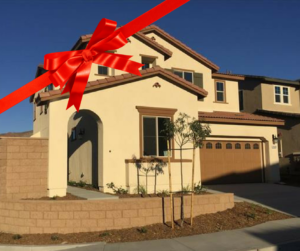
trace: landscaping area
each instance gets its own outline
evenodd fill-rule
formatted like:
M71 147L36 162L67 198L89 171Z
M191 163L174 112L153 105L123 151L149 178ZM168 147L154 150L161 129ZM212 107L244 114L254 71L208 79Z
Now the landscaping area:
M175 229L171 230L170 221L165 224L155 224L137 228L137 227L125 229L94 232L63 234L26 234L22 235L14 234L0 233L0 243L3 244L47 245L52 244L67 244L78 243L101 242L113 243L120 242L127 242L162 239L171 238L224 231L249 227L266 222L271 221L292 218L291 216L287 215L256 205L245 202L235 203L234 208L225 210L225 211L212 214L206 214L194 217L193 226L191 227L189 223L190 219L185 219L184 227L180 227L179 224L175 224Z

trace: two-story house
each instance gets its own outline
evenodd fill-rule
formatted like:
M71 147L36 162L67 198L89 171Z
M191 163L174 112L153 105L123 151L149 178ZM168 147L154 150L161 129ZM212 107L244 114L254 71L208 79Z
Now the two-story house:
M32 96L30 100L34 105L34 137L49 137L48 191L50 196L66 194L67 180L84 181L98 186L100 190L107 191L106 184L112 182L133 192L137 186L137 169L132 158L148 158L153 155L166 161L166 143L161 134L166 119L176 120L180 111L209 124L212 132L196 155L196 169L195 180L206 184L256 182L273 182L280 181L277 149L272 137L277 136L277 126L284 125L283 120L239 112L239 91L238 82L245 78L241 76L218 73L219 67L158 27L153 25L139 32L128 39L128 44L114 52L121 54L132 55L132 60L145 64L141 72L141 77L93 64L89 79L83 98L80 111L76 112L74 108L66 110L68 95L61 95L61 91L50 86ZM180 190L180 161L178 147L172 140L171 163L174 191ZM192 150L186 150L183 154L183 170L184 186L191 185L191 174ZM168 170L166 167L156 180L157 190L168 189ZM84 49L92 35L86 35L81 37L71 50ZM39 65L37 77L45 71ZM154 180L149 179L148 186L149 193ZM145 178L141 177L140 184L145 185Z
M291 174L300 170L300 108L300 81L298 80L294 81L290 80L259 76L245 75L245 79L239 82L240 108L241 111L263 115L284 120L285 124L278 127L278 135L276 135L275 140L278 141L278 150L281 174Z

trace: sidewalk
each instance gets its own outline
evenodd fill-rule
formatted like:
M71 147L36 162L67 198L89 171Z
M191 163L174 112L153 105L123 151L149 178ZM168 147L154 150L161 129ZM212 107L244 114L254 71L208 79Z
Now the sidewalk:
M35 247L31 246L0 245L0 251L50 251L58 250L75 251L141 251L139 250L148 251L152 250L159 251L191 251L195 250L200 251L226 251L230 250L241 251L274 251L278 250L285 251L293 251L300 250L300 219L298 218L269 222L249 228L215 233L161 240L125 243L110 244L102 243L97 243L77 245L38 246Z
M89 200L104 200L119 199L119 197L117 196L107 194L99 192L87 190L86 189L69 186L67 188L67 192L79 197Z

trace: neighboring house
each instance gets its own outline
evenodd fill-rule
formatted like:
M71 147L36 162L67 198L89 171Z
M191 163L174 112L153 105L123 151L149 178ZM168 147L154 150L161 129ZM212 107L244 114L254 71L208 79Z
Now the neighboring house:
M278 140L278 150L281 174L287 174L300 173L300 90L300 80L295 81L259 76L245 75L245 79L239 82L240 106L240 110L246 112L269 116L277 119L281 119L285 121L285 125L279 126L278 129L278 135L275 135Z
M93 64L89 79L81 105L81 110L77 113L74 108L66 110L69 95L61 95L61 90L50 90L52 87L35 94L29 99L35 104L34 137L49 137L49 155L48 186L49 196L66 194L67 180L85 181L99 187L103 191L107 191L106 184L112 182L127 188L133 193L137 186L137 170L132 156L149 160L154 155L166 161L166 144L160 132L166 119L175 120L181 111L210 124L212 134L206 140L202 149L196 153L196 169L195 180L206 184L256 182L275 182L280 180L277 149L272 139L273 135L277 135L277 126L285 124L283 120L239 112L238 81L244 80L243 76L218 73L219 67L153 24L129 38L130 43L114 52L133 56L132 60L146 64L141 71L142 76L137 76L120 71ZM180 173L179 152L172 149L171 165L174 191L180 190ZM192 151L183 151L183 166L184 186L190 185L191 171ZM164 173L157 176L157 190L168 189L168 168L163 168ZM84 49L92 35L84 35L78 40L72 50ZM148 183L148 192L153 192L153 176ZM38 69L37 76L43 73L42 65ZM145 177L141 177L140 184L145 185ZM171 148L178 148L172 140Z

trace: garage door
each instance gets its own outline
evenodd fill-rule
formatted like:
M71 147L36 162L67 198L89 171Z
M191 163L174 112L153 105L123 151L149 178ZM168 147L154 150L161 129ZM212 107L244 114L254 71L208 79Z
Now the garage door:
M263 181L261 150L261 142L227 141L205 141L200 151L201 174L202 184L221 184L244 183L257 183Z

